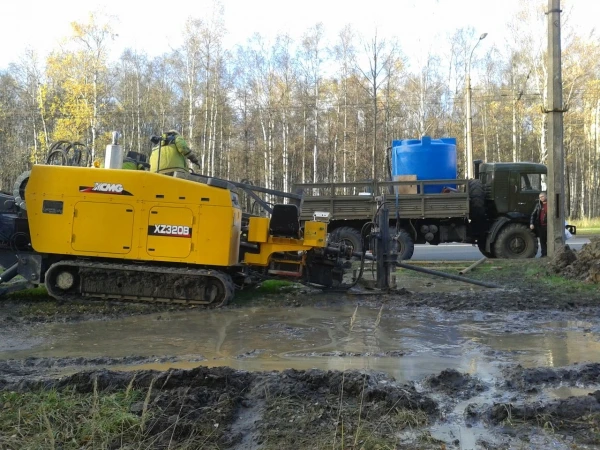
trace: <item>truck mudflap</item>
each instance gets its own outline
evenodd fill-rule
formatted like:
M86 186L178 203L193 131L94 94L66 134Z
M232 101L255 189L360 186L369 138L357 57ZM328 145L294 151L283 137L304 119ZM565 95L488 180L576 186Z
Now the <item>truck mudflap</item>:
M506 217L500 217L494 222L492 226L488 232L487 237L485 244L485 251L491 254L493 251L492 245L496 239L499 232L505 224L506 224L512 221Z

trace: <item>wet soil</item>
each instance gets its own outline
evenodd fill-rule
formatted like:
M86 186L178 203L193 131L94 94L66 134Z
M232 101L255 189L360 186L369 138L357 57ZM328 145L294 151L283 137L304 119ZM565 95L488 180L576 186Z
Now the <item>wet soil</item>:
M550 262L550 267L553 272L564 276L571 279L582 280L589 283L600 284L600 236L594 236L590 238L590 243L586 244L577 252L571 250L569 246L565 245Z
M65 372L65 369L80 370L90 367L95 368L99 367L156 364L169 364L184 361L193 363L194 362L202 361L203 357L193 356L184 357L176 356L158 356L154 357L136 356L128 356L119 358L111 357L95 357L91 358L79 357L48 358L30 357L23 359L12 359L0 360L0 373L5 377L0 383L11 384L17 380L36 379L43 379L54 372L60 374Z
M4 385L3 389L23 393L39 390L74 391L86 395L98 395L135 389L146 393L144 404L133 404L130 410L133 414L147 413L151 417L141 444L151 443L151 448L213 448L291 448L320 448L336 438L345 447L357 437L370 448L368 442L378 443L392 441L386 434L390 426L408 426L415 421L426 423L437 414L437 404L426 395L420 393L411 385L400 385L384 375L355 372L307 371L286 370L277 374L261 372L249 373L226 368L211 369L200 367L192 370L121 372L102 371L83 372L57 380L25 381ZM423 448L418 445L407 448Z
M364 303L385 301L398 306L429 306L448 311L478 310L483 311L514 311L569 310L600 306L600 290L595 282L595 271L600 255L600 237L596 237L577 253L567 248L553 259L517 260L490 260L462 277L466 279L494 284L498 288L492 289L461 281L400 269L392 273L396 281L396 287L385 292L372 288L374 275L366 268L363 279L355 288L342 292L328 292L299 285L285 287L274 292L261 286L238 291L233 302L221 309L229 310L257 306L316 306L360 301ZM27 292L14 294L0 301L0 321L9 324L26 324L118 319L123 317L167 312L210 309L200 306L141 304L126 302L91 300L57 301L36 290L31 296ZM439 272L456 275L472 262L425 267ZM566 282L549 282L550 277L560 278Z
M222 310L90 301L59 303L42 296L17 296L0 303L0 392L23 396L40 391L73 392L91 398L136 389L143 396L126 411L148 423L136 441L106 448L184 448L257 449L291 448L524 449L600 448L600 291L589 275L576 277L565 275L577 260L563 254L560 260L486 262L465 277L497 284L501 288L493 289L402 270L396 273L398 289L384 293L364 286L346 293L321 293L302 286L272 293L256 290L240 293L233 303ZM0 434L0 448L26 448L18 435ZM17 402L0 402L4 417L18 417ZM433 267L455 274L464 266ZM81 441L75 448L95 448Z
M546 370L538 377L535 370L511 369L512 378L528 381L514 389L497 380L501 388L485 402L480 401L482 391L495 390L495 385L468 374L447 370L420 383L399 383L385 374L369 371L286 370L279 372L246 372L223 367L215 368L199 367L189 370L115 372L107 370L79 372L68 377L0 382L0 391L21 395L42 391L55 391L57 396L68 392L93 397L136 390L144 394L144 400L131 405L128 414L149 417L145 431L134 444L149 448L233 448L237 449L328 448L478 449L539 448L597 448L599 444L600 389L587 394L558 399L531 396L531 391L546 386L546 380L559 380L569 371L568 382L574 385L587 385L590 376L595 377L595 386L600 373L598 363L559 370ZM8 449L22 443L17 435L0 440ZM0 405L7 416L14 416L13 405L5 403ZM456 415L462 416L463 432L454 431ZM84 445L76 448L95 448Z

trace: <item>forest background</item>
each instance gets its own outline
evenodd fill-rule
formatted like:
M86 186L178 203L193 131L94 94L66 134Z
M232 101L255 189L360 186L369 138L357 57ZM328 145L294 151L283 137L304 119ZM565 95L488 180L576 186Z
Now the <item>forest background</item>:
M61 140L80 141L90 148L94 158L101 158L114 130L119 132L124 150L150 154L150 136L175 127L186 137L201 161L201 173L287 191L297 182L343 182L386 177L386 151L394 139L457 137L459 177L465 175L466 114L466 76L471 69L474 159L489 161L530 161L546 163L548 152L546 137L547 30L546 1L524 1L506 28L508 39L503 47L480 45L473 51L481 36L472 28L457 28L435 51L409 59L403 50L407 43L374 32L362 37L350 24L337 31L335 40L325 39L326 26L321 21L308 28L299 40L282 33L272 40L257 33L245 42L226 48L223 12L216 2L212 15L178 20L183 44L156 58L129 47L114 61L108 58L117 32L114 17L93 11L86 22L74 22L66 41L42 59L32 50L0 72L0 189L10 192L15 179L33 164L45 162L51 144ZM565 180L568 216L575 218L600 217L600 43L595 32L584 34L566 18L562 22L562 69L564 113Z

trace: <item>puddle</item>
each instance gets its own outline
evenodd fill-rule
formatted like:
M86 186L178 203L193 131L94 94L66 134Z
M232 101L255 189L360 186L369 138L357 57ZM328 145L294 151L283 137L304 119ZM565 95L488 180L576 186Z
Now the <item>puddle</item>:
M204 357L205 361L152 364L140 366L127 366L128 369L149 368L164 370L170 367L191 368L199 365L214 366L228 366L249 371L317 368L326 370L367 369L387 372L399 381L414 381L448 368L476 375L483 381L493 380L500 363L515 362L527 367L563 366L579 362L600 360L600 343L593 323L566 320L536 321L530 317L506 316L479 313L456 315L443 313L438 310L374 308L363 306L348 305L333 307L262 307L231 310L199 310L130 317L119 320L75 323L57 323L42 325L29 336L30 348L12 348L0 345L0 359L22 359L28 357L74 357L177 356L190 355Z
M288 368L333 370L364 369L386 372L400 382L416 381L418 389L425 389L419 384L426 376L452 369L475 376L487 389L470 399L443 398L443 394L430 394L448 406L443 419L431 427L431 435L446 442L459 441L461 450L480 448L481 440L493 444L497 438L484 423L466 423L465 414L469 405L483 405L501 401L510 401L514 393L502 391L497 382L504 363L517 363L526 368L567 366L588 361L600 361L600 322L576 320L578 315L559 312L498 314L490 312L449 313L432 308L395 307L392 303L379 308L354 304L322 307L258 307L229 310L198 310L129 317L117 320L41 324L27 334L18 333L18 346L9 339L0 341L0 359L51 358L106 358L166 356L179 358L178 362L156 362L134 365L110 365L111 370L153 369L162 371L171 368L189 369L200 366L216 367L225 366L248 371L280 371ZM573 386L557 386L536 393L539 398L551 400L587 395L596 389ZM550 436L541 434L531 437L537 448L568 449ZM77 367L56 367L62 375L81 370Z
M468 427L464 425L465 410L469 404L480 404L484 403L483 397L479 399L470 399L466 401L459 402L451 412L447 414L444 422L439 422L432 426L430 430L432 436L437 439L447 442L453 442L456 440L460 441L460 450L474 450L478 448L478 442L481 438L489 443L494 443L498 444L501 440L497 440L483 424L472 424Z
M544 391L547 396L552 399L566 399L570 397L576 396L578 397L587 395L597 390L593 388L583 388L566 386L562 386L557 388L551 389L547 389Z

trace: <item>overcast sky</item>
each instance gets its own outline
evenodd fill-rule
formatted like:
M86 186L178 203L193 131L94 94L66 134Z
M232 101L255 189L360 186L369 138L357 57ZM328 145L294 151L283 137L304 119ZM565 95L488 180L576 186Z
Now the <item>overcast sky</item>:
M270 0L222 0L228 34L226 44L230 46L240 43L256 31L269 37L279 32L288 32L294 37L298 37L317 22L322 21L327 32L334 36L345 24L350 23L360 32L368 37L373 36L376 27L380 36L396 35L400 40L402 49L407 55L424 54L439 43L440 34L471 25L477 36L484 32L489 33L484 44L502 47L505 24L516 13L518 1L533 1L547 5L547 0L382 0L370 2L346 0L308 0L294 1ZM147 52L151 56L156 56L180 45L182 41L182 24L188 16L201 17L206 13L210 0L173 0L165 1L101 0L94 2L82 0L4 0L1 9L4 20L0 29L2 48L0 55L0 69L6 68L10 62L16 62L28 47L36 50L42 57L57 46L58 40L71 34L69 23L73 21L87 22L87 14L93 11L101 10L118 17L119 23L114 25L119 37L112 47L115 58L127 47ZM565 9L573 4L573 19L578 21L583 29L589 29L600 20L600 0L563 0L560 5Z

